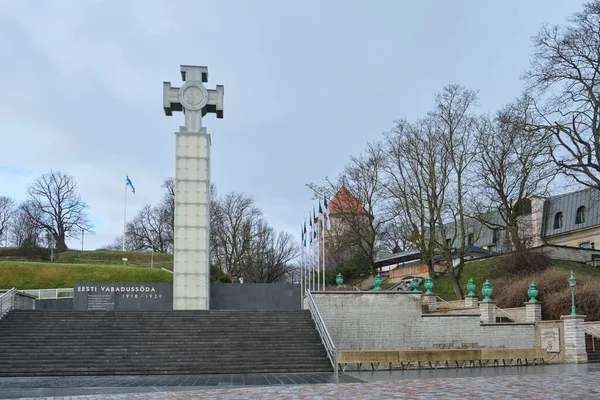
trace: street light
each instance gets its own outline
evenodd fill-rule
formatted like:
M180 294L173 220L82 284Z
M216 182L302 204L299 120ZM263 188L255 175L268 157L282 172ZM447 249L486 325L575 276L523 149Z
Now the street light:
M568 279L572 294L572 300L571 315L573 316L577 315L576 313L575 306L574 295L576 283L576 279L574 276L573 271L571 271L571 274L569 279Z

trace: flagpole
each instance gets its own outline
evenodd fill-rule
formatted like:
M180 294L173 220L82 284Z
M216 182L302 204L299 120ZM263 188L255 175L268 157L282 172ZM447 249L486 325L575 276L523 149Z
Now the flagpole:
M315 222L316 226L315 226L317 237L317 265L317 291L321 290L320 289L320 249L319 234L319 230L318 226L319 222L318 218Z
M125 189L124 202L124 218L122 246L122 250L125 251L125 244L126 224L126 212L127 200L126 202L127 196L127 185L125 185L124 191Z
M325 264L325 224L326 222L322 215L322 260L323 280L323 291L327 290L326 289L326 285Z
M300 270L300 279L301 299L301 305L303 302L303 298L304 294L303 287L303 268L304 258L303 243L301 243L301 251Z

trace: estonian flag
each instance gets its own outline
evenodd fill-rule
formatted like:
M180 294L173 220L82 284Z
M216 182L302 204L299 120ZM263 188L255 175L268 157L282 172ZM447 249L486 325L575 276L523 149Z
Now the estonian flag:
M126 173L126 189L129 186L131 189L133 193L134 195L135 193L135 189L131 181L127 175Z
M307 247L307 243L306 239L307 233L306 220L304 221L303 234L303 246L306 247Z
M324 213L327 224L327 229L329 230L331 229L330 216L327 199L325 193L324 196Z

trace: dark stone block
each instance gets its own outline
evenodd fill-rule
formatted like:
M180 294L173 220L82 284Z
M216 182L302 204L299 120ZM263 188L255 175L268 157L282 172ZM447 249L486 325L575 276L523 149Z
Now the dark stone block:
M90 311L95 310L105 311L128 310L173 310L173 287L172 283L158 283L152 282L148 283L122 282L75 282L74 289L73 309L78 310L86 310Z

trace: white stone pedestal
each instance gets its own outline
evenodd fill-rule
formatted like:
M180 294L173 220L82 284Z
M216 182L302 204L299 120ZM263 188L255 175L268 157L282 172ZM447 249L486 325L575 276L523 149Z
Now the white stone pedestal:
M478 307L478 297L476 296L470 296L466 295L464 300L465 302L465 308L474 308Z
M427 307L429 313L435 312L437 309L437 298L435 294L422 294L421 297L422 304Z
M483 323L496 323L496 302L483 302L483 301L479 303L479 308L481 316L480 317L480 321Z
M542 319L542 303L538 302L532 303L534 302L526 302L525 305L526 310L525 321L528 322L532 322L541 321Z
M573 316L569 315L567 316L561 316L561 320L563 320L564 330L564 359L565 363L585 363L588 361L585 342L585 330L584 323L585 315L579 315Z
M176 139L175 208L174 269L174 291L173 295L174 309L209 309L210 292L209 243L210 228L209 211L210 169L210 137L205 128L201 128L199 132L176 132Z

